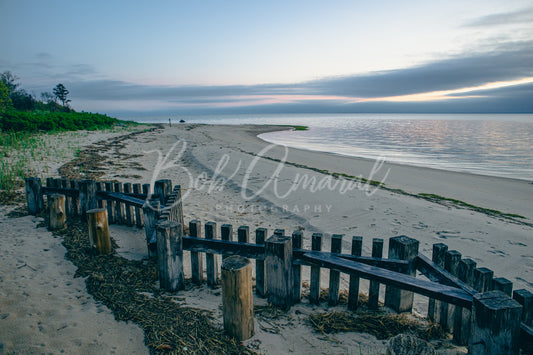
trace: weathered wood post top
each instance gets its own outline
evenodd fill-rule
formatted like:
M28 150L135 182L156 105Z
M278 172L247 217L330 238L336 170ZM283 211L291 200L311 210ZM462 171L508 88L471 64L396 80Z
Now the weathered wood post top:
M222 279L223 313L223 317L224 329L231 335L241 341L248 339L253 336L254 330L253 304L252 283L252 269L251 262L246 258L236 255L226 258L223 262L221 268Z
M29 213L30 214L34 215L40 212L44 209L44 202L42 194L42 188L41 179L39 178L29 177L31 178L25 178L25 186L27 205Z
M48 197L49 211L49 230L58 230L64 228L66 224L65 198L65 195L59 194L53 194Z
M292 238L287 236L274 235L265 242L265 262L267 278L267 289L268 301L278 306L285 308L289 308L293 303L293 281L292 258Z
M96 248L100 254L109 254L111 251L111 244L109 228L108 223L107 213L107 209L99 208L101 209L95 209L87 210L86 212L88 220L89 238L91 242L92 246L96 247Z
M409 262L409 266L406 273L412 276L416 276L416 270L413 264L414 259L418 256L419 241L404 235L402 236L393 237L389 239L389 252L388 259L394 259L405 260ZM413 292L402 290L386 285L385 305L393 309L397 312L411 312L413 304Z
M472 326L469 344L469 353L474 355L519 354L519 349L520 321L521 317L522 307L519 303L511 298L501 291L489 291L489 292L474 294L472 312Z

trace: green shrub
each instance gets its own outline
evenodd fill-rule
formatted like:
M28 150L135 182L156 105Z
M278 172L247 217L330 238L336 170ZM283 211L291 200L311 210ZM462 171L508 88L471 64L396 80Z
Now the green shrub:
M109 128L117 124L119 120L106 115L82 112L46 112L40 111L32 112L28 112L13 110L7 110L0 118L0 130L5 132L12 131L18 132L23 131L29 132L42 131L62 131L85 130L93 130Z

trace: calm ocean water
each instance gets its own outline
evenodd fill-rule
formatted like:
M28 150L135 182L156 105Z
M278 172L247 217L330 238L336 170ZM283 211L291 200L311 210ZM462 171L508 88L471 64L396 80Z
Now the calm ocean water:
M263 115L194 116L173 117L173 122L182 119L192 123L231 124L265 124L304 125L310 128L306 131L287 131L262 134L260 138L273 143L310 150L323 151L338 154L372 159L383 157L390 162L455 171L528 180L533 181L533 114L277 114ZM159 122L168 123L169 116L142 119L143 122Z

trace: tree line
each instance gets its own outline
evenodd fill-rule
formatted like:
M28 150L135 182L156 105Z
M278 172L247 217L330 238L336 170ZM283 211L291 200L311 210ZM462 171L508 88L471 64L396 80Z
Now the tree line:
M40 100L20 87L17 77L8 70L0 74L0 133L5 132L26 132L49 131L92 130L112 127L121 121L109 116L95 113L77 112L70 107L69 92L64 85L60 83L55 86L51 92L42 92Z
M57 84L51 92L42 92L40 100L36 99L34 95L21 88L20 87L19 78L9 71L4 71L0 76L0 114L10 109L29 112L34 110L53 112L69 112L73 111L69 105L71 101L68 97L69 92L62 83Z

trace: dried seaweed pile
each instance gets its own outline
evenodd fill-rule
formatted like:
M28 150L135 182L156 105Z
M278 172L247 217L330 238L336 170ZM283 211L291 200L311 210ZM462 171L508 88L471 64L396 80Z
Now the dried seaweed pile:
M17 205L21 203L26 203L26 198L24 193L16 191L5 191L5 190L0 192L0 205ZM22 182L21 185L22 187Z
M332 312L330 313L321 313L313 314L308 317L308 321L315 330L322 333L351 332L364 332L374 335L378 339L387 339L402 333L412 333L426 340L441 338L445 335L439 325L431 324L427 325L401 314L369 313Z
M340 290L339 293L339 298L338 305L348 305L349 290ZM320 303L324 303L328 301L329 292L329 288L320 288L319 301ZM368 307L368 295L361 293L359 293L358 302L358 307ZM304 281L302 284L302 298L309 298L310 292L310 286L309 282ZM380 306L384 306L380 301L379 304Z
M209 312L180 306L169 297L167 297L154 287L157 271L156 263L152 261L131 261L115 255L100 256L95 254L89 243L86 224L78 220L69 220L69 228L57 233L64 237L63 243L68 251L66 257L78 267L76 276L88 277L86 281L88 292L113 311L117 320L133 321L143 329L145 334L145 342L149 347L152 354L167 353L176 353L198 354L213 353L220 354L251 353L248 349L232 338L224 335L223 331L214 325Z
M97 179L106 173L101 164L108 159L100 154L107 152L113 148L118 161L131 158L136 156L120 153L120 149L124 148L127 140L132 139L141 134L154 131L159 128L155 127L150 129L134 132L94 143L78 153L78 157L60 167L58 172L62 178L75 179ZM110 165L113 162L109 161Z

